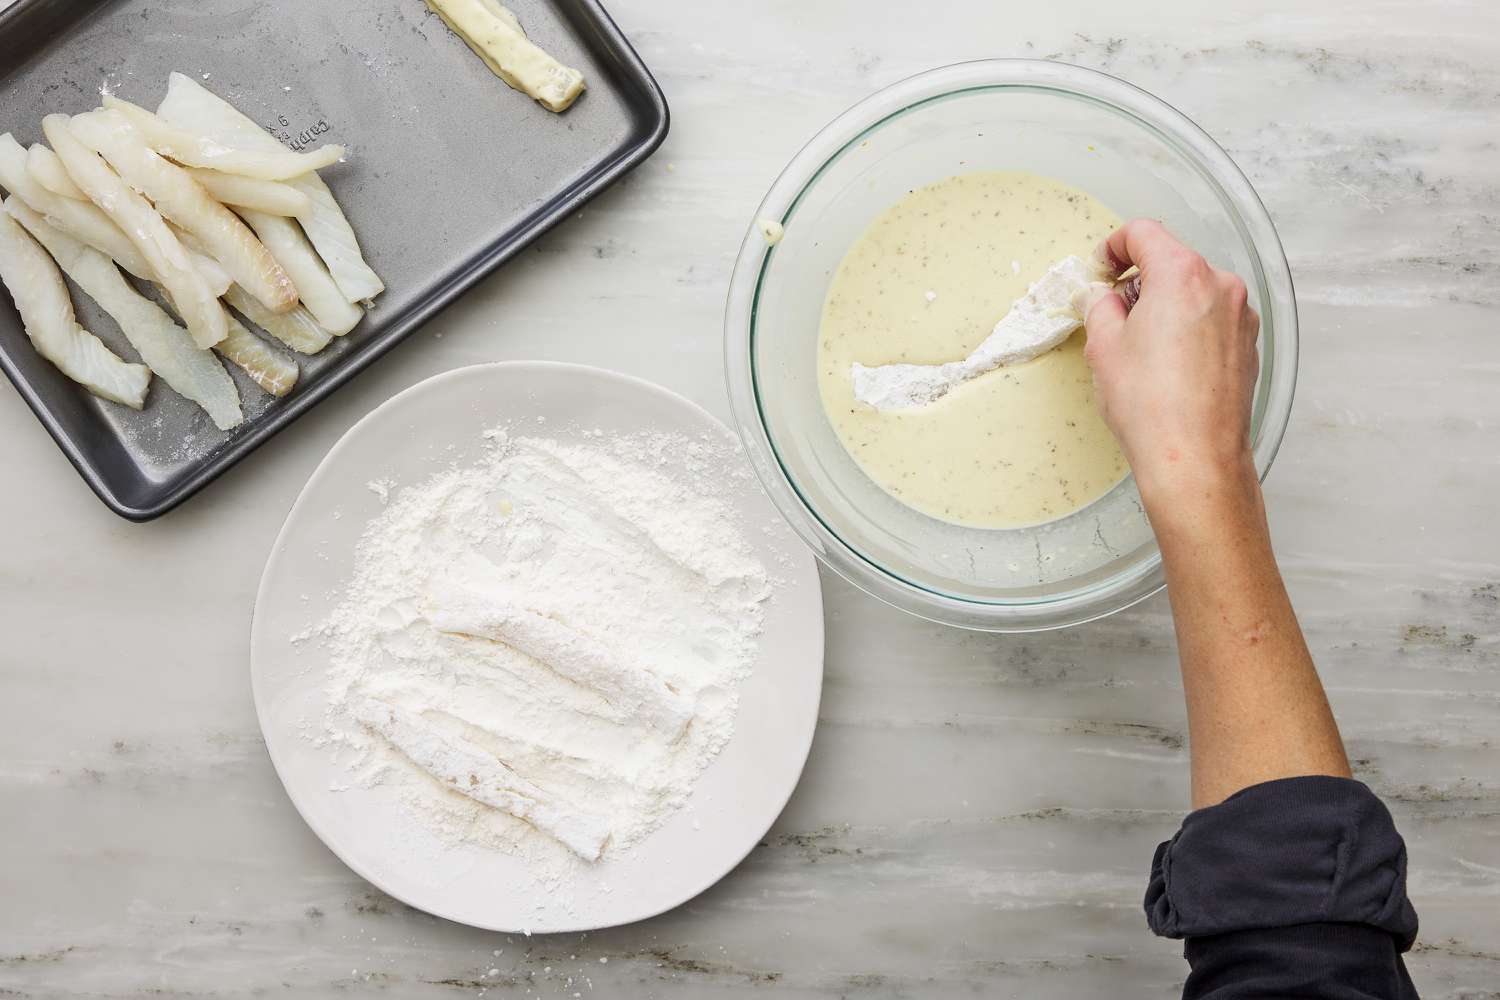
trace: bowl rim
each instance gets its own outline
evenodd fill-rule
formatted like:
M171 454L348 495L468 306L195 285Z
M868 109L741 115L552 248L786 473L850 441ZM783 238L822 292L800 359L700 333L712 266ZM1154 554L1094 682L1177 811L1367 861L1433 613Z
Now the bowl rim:
M760 219L789 223L802 197L837 160L887 122L936 101L981 91L1023 91L1091 102L1153 134L1192 166L1218 197L1251 257L1262 320L1262 350L1270 358L1269 375L1256 389L1253 452L1258 475L1263 481L1283 441L1295 395L1298 359L1298 329L1294 288L1284 250L1267 210L1247 178L1222 147L1182 112L1146 91L1106 73L1066 63L1031 59L992 59L951 64L915 74L871 94L841 113L805 143L774 181L747 228L731 278L724 321L726 382L737 429L761 483L795 532L832 571L866 593L921 618L981 631L1027 632L1066 627L1104 618L1152 596L1165 585L1158 550L1099 583L1043 599L976 600L932 589L892 571L847 542L808 501L785 466L767 427L753 354L759 293L775 251L757 227Z

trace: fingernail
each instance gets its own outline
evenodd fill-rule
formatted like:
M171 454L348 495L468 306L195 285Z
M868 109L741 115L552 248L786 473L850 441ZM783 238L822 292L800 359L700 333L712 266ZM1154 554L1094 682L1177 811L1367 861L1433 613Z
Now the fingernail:
M1117 260L1110 248L1107 239L1097 244L1090 256L1090 265L1094 271L1104 276L1106 280L1112 280L1125 270L1123 263Z

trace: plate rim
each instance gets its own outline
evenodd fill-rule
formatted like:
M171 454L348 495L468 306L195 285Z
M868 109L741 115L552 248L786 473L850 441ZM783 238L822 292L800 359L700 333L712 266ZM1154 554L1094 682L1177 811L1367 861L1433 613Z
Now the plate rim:
M256 668L257 637L262 627L263 609L274 573L285 553L284 542L312 487L361 429L386 410L397 408L408 397L450 381L494 371L551 371L604 379L658 396L721 428L738 447L744 448L732 430L704 407L681 394L639 376L588 364L542 360L511 360L467 365L432 375L396 393L359 418L331 446L300 488L273 542L256 588L249 632L249 666L252 700L265 748L282 789L302 822L339 861L370 885L413 909L459 924L493 932L536 936L593 931L637 923L664 914L698 897L730 875L753 852L781 816L801 783L817 732L826 666L826 624L819 566L812 553L798 543L793 549L812 583L810 600L816 604L818 680L810 708L813 722L797 755L799 762L795 780L790 782L774 813L747 846L724 867L677 898L624 921L602 923L581 921L539 932L453 915L446 907L423 905L388 887L332 841L320 824L310 817L286 777L284 766L268 730L269 697ZM771 510L780 521L780 513L772 506ZM758 479L751 488L761 490Z

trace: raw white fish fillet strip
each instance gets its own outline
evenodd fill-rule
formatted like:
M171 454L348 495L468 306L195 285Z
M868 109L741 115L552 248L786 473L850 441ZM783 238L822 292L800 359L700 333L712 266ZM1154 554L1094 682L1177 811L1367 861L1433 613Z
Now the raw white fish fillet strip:
M87 195L74 183L61 162L50 148L40 144L34 144L27 148L27 168L34 180L45 188L57 195L79 201L87 201Z
M181 243L211 291L217 296L222 296L233 283L232 279L219 263L206 253L203 244L191 233L168 221L168 226Z
M28 153L8 132L0 136L0 184L56 228L108 256L131 274L143 280L155 280L155 275L139 250L110 217L90 201L79 201L56 194L37 182L28 169Z
M186 168L186 172L214 198L227 205L248 208L282 216L293 217L308 213L312 207L312 200L303 192L283 182L261 180L205 168Z
M292 152L275 142L275 150L237 148L186 127L173 126L148 110L106 93L102 99L105 108L126 118L141 132L146 142L158 152L185 166L208 168L268 181L291 179L339 162L345 153L342 146L331 144L307 153Z
M297 217L298 221L327 267L339 289L350 303L368 303L385 290L384 284L364 260L353 230L325 182L316 173L294 179L292 186L306 194L314 204L310 211Z
M233 283L232 277L216 259L191 248L186 248L190 258L211 292L216 296L222 296Z
M437 630L501 642L527 655L572 682L597 692L617 710L643 718L671 742L680 737L694 714L692 704L644 667L626 662L604 644L555 619L521 606L500 592L450 577L437 583L421 613Z
M321 351L333 339L333 335L321 326L302 305L287 313L272 313L237 286L231 285L224 297L226 303L257 327L297 353L312 355Z
M294 386L300 373L295 362L280 355L243 326L221 302L217 304L224 313L227 336L212 348L241 369L264 390L271 395L282 396ZM180 317L180 311L166 288L156 283L155 288L171 310Z
M229 305L257 326L293 350L310 356L319 352L333 339L333 334L321 327L309 312L301 305L287 313L274 313L266 309L255 299L237 286L231 285L224 296Z
M5 201L5 210L22 224L52 256L61 269L120 326L121 330L151 370L161 377L170 388L202 407L219 429L230 429L243 421L239 398L232 379L213 355L196 347L187 331L178 325L160 307L134 290L109 258L47 224L44 219L14 196Z
M312 208L298 219L342 294L351 303L370 300L384 290L384 284L363 259L354 231L325 184L315 172L295 178L288 183L311 198ZM284 151L284 147L252 120L190 78L175 72L170 76L167 94L156 114L170 124L199 132L227 145L258 151Z
M355 717L449 789L511 815L553 837L586 861L598 861L611 832L607 819L556 805L542 790L508 768L500 759L467 739L431 725L419 714L372 698L354 707Z
M855 362L851 368L855 398L880 410L898 410L923 406L938 400L960 384L999 367L1027 362L1059 346L1084 324L1073 304L1073 297L1103 277L1080 257L1069 256L1053 265L1011 307L992 332L965 360L935 365L899 364L868 366Z
M156 210L74 135L66 115L50 115L43 119L43 132L77 184L119 226L144 257L155 277L170 291L197 346L207 348L223 339L227 332L222 309L188 254Z
M241 208L240 214L289 275L302 303L322 327L338 337L350 331L363 318L363 310L349 301L342 293L296 223L283 217Z
M74 135L85 145L101 154L129 185L149 197L161 214L197 238L206 252L242 287L274 311L287 311L295 305L297 292L285 271L241 219L210 196L189 174L157 153L124 115L105 109L74 117L70 126Z
M8 212L0 212L0 278L11 292L24 327L36 350L66 375L99 396L138 409L143 406L151 375L147 366L123 361L97 338L77 323L64 279L55 262Z
M295 361L286 357L256 336L231 315L226 315L227 333L225 338L213 348L239 367L266 392L277 397L283 396L295 386L300 373Z

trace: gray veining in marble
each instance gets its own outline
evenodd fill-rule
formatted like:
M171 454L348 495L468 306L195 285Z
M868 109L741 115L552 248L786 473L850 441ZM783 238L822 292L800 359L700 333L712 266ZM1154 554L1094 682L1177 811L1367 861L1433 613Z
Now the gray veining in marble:
M300 822L272 773L252 710L246 666L249 613L263 559L298 488L336 438L379 401L433 373L485 359L548 358L601 364L657 380L727 417L720 372L720 310L735 247L765 187L806 136L870 90L927 67L969 58L1018 54L1108 69L1173 102L1225 144L1259 189L1282 232L1301 296L1304 341L1298 407L1268 488L1278 550L1360 775L1388 800L1407 837L1423 932L1410 964L1425 998L1500 997L1500 242L1500 9L1488 0L1241 2L1059 0L1041 5L938 1L876 17L868 0L615 0L609 6L669 93L674 131L651 162L179 512L143 527L115 519L87 491L8 386L0 392L0 632L0 996L426 997L831 998L1023 997L1080 999L1171 995L1186 974L1177 945L1149 937L1138 907L1152 846L1173 831L1187 801L1184 721L1165 600L1068 633L1017 638L975 636L911 621L826 576L829 657L821 727L802 786L763 846L724 882L673 914L617 931L529 940L460 928L395 904L345 869Z

